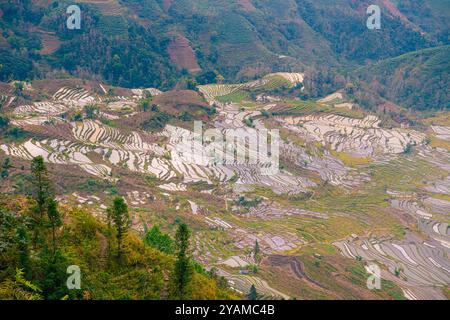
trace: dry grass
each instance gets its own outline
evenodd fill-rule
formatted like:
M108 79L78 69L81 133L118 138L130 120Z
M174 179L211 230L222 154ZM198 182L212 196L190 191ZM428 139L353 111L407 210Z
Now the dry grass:
M444 111L446 112L441 112L437 114L432 117L423 120L424 123L429 125L444 126L450 126L450 111Z
M434 136L431 136L430 139L430 146L434 148L441 148L450 151L450 141L445 141L447 140L440 139Z
M347 166L354 167L359 166L371 164L372 160L370 157L355 157L349 154L344 152L340 152L332 150L330 150L330 153L334 156L338 158Z

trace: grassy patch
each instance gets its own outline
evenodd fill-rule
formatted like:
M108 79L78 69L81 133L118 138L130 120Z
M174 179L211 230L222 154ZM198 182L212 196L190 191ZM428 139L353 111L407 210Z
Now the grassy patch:
M248 100L251 99L250 95L248 92L241 90L239 90L223 96L220 96L216 97L217 100L222 103L240 103L244 100Z
M430 139L430 146L434 148L441 148L450 151L450 141L440 139L434 136L431 136Z
M369 157L354 157L348 153L331 150L330 153L334 156L338 158L347 166L353 167L367 165L371 163L372 159Z
M337 109L331 106L315 102L315 101L289 100L285 102L287 103L287 108L272 113L277 116L299 116L312 114L319 113L340 115L341 116L358 119L362 119L366 116L363 112L355 110Z
M443 194L433 193L431 196L434 198L441 200L449 201L450 203L450 195L448 194Z
M450 126L450 112L448 111L444 112L442 112L438 113L431 117L423 120L424 123L429 125L444 126Z

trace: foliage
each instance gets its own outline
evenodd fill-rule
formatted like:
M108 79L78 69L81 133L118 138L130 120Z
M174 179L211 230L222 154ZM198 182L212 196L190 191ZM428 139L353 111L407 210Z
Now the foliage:
M95 119L99 112L99 108L95 105L89 104L83 107L87 119Z
M252 284L252 285L249 292L247 298L248 296L248 300L257 300L258 296L256 288L254 284Z
M353 73L360 79L384 98L412 109L423 110L446 110L450 109L450 94L445 85L450 81L448 71L450 67L448 57L450 54L450 45L411 52L397 57L381 61L373 65L358 69Z
M140 100L138 104L138 108L141 112L145 112L149 111L152 107L151 103L152 99L151 97L149 98L145 98Z
M244 196L240 196L238 200L234 202L236 203L236 205L249 209L250 208L255 207L262 202L262 199L258 197L255 198L250 200L246 199Z
M34 228L33 244L36 246L38 243L43 241L42 237L42 233L45 223L45 214L47 211L48 202L52 199L52 189L50 181L48 176L48 172L46 167L42 156L34 157L31 163L32 181L32 188L31 192L32 196L35 201L35 205L31 209L31 215L33 220Z
M1 166L0 178L4 179L8 177L9 175L9 169L12 167L11 160L10 158L5 158Z
M11 125L10 119L6 116L0 114L0 138L5 138L5 140L18 140L26 138L28 135L26 131L19 127Z
M0 300L41 300L42 298L41 294L40 294L42 290L36 285L29 281L24 278L24 272L20 269L16 269L15 280L9 279L1 283L0 284Z
M56 229L62 225L61 215L60 214L58 210L58 203L53 199L48 200L47 209L48 222L49 226L52 230L52 237L53 255L54 253L55 255L57 246L56 241Z
M200 6L193 0L170 2L170 10L165 10L160 1L153 0L139 1L115 1L111 9L122 14L110 14L91 1L80 3L84 16L82 29L74 31L65 28L63 3L53 2L51 6L43 6L37 1L16 1L12 6L5 0L0 6L3 13L0 23L4 45L0 51L0 81L33 79L49 73L49 70L63 70L74 76L91 75L114 85L129 87L157 87L163 89L172 88L179 80L188 79L187 85L192 91L196 85L227 81L250 80L272 71L306 70L308 74L304 92L301 87L291 88L300 95L321 96L341 85L348 70L374 62L389 59L410 52L448 43L448 19L444 16L449 4L435 5L443 1L428 1L419 5L415 0L396 1L394 5L409 19L405 24L400 15L387 10L383 16L383 32L368 30L365 25L366 14L355 1L346 0L333 2L312 0L266 1L254 5L251 12L238 10L235 2L204 0ZM406 86L402 86L401 100L414 107L416 99L420 108L430 107L435 108L445 107L445 94L437 87L445 85L445 76L438 75L425 79L424 95L422 99L410 89L421 88L422 81L411 81L416 74L405 72ZM196 60L203 70L195 75L189 75L186 70L177 70L167 51L172 39L167 34L166 30L182 30L194 51ZM47 53L46 32L35 32L32 30L51 30L59 47L53 53ZM287 59L273 59L274 55L290 57Z
M157 131L163 129L170 120L173 117L167 113L158 111L150 118L141 123L140 127L145 130L152 131Z
M189 253L189 244L190 230L186 224L182 223L178 227L175 237L176 257L177 258L175 264L173 278L173 287L172 294L174 298L182 300L189 295L189 284L192 279L193 269Z
M161 232L159 226L155 225L148 231L144 238L144 242L148 245L153 247L165 253L170 254L174 253L174 245L173 241L169 235Z
M131 224L131 220L128 211L128 207L125 201L122 197L116 197L113 202L112 207L108 208L107 212L108 216L108 221L111 221L115 228L116 233L117 247L117 257L120 262L123 253L122 248L123 239Z

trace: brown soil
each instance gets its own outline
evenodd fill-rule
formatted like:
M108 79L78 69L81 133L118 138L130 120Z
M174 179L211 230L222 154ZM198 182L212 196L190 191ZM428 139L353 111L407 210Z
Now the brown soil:
M153 103L157 104L164 107L177 107L189 105L208 106L204 100L197 92L189 90L172 90L157 96L153 99Z
M288 269L290 273L298 279L306 282L310 285L316 289L328 289L318 282L311 278L306 274L304 265L300 260L293 256L271 255L263 262L272 266L279 267L286 269Z
M25 130L30 132L35 133L43 138L55 138L72 141L74 138L72 134L72 129L69 123L62 123L55 125L42 126L28 125L24 126Z
M163 0L163 9L167 12L170 8L172 6L173 0Z
M201 69L197 62L195 54L188 41L184 36L180 35L174 39L169 45L168 50L169 55L172 61L176 66L180 70L185 69L192 73L200 72Z
M383 0L383 2L384 6L388 9L391 14L401 19L402 21L407 22L408 22L408 20L398 9L392 2L391 0Z
M242 9L247 12L251 12L256 10L256 9L253 5L251 1L252 0L238 0L238 2Z

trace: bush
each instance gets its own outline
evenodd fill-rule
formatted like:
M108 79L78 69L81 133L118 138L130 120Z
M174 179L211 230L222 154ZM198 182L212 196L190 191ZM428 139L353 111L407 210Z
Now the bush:
M95 105L88 105L84 106L84 111L87 119L95 119L99 111L99 108ZM76 119L75 121L77 121Z
M171 254L174 252L173 243L173 241L169 235L167 234L162 233L160 229L157 225L154 225L147 233L144 238L144 243L157 249L164 253Z
M162 112L158 112L150 118L141 123L140 127L145 130L152 131L157 131L163 129L166 125L171 120L172 116L166 113Z

